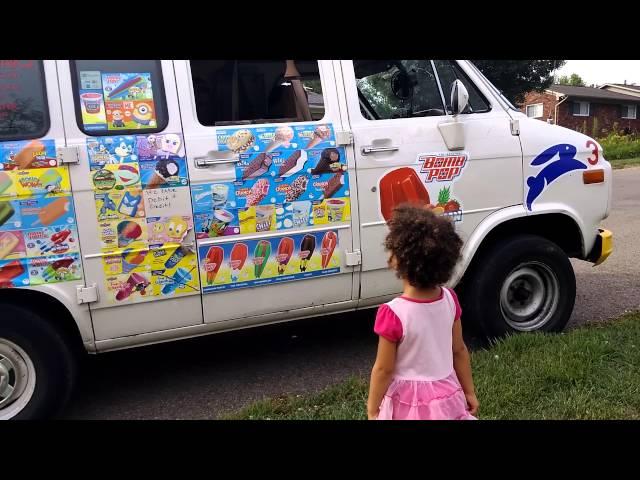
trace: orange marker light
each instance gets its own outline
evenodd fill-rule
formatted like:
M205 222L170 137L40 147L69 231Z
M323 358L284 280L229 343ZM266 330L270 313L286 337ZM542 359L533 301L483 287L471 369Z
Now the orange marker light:
M584 184L604 183L604 169L593 169L591 170L587 170L583 172L583 180Z

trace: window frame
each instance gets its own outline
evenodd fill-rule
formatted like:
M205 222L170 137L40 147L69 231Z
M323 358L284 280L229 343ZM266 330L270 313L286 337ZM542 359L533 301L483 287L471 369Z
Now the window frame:
M628 115L629 114L629 110L632 106L633 108L633 116L625 116L624 112L621 117L623 119L629 119L633 120L637 119L637 104L623 104L623 109L627 108L626 109L626 114Z
M169 115L162 68L162 62L159 60L152 60L157 66L158 81L159 87L158 93L163 100L161 111L164 119L162 123L158 122L157 126L152 129L136 129L108 130L102 131L98 130L86 131L82 119L82 113L79 96L78 73L76 60L69 60L69 66L71 75L72 87L72 91L76 124L80 131L84 134L91 137L104 137L124 135L146 135L155 133L159 133L165 130L169 123ZM154 105L157 109L157 103L154 96Z
M480 97L487 106L487 110L460 112L459 115L480 114L485 114L491 112L493 109L493 104L481 90L475 82L473 82L458 60L444 60L453 63L454 63L461 75L468 83L472 85ZM453 115L447 109L447 103L446 98L434 60L431 60L433 70L438 80L438 84L441 90L441 94L444 102L444 106L446 113L445 117ZM470 108L470 102L467 107Z
M318 70L318 79L321 85L324 109L322 118L318 119L304 120L269 121L255 124L253 120L240 120L236 122L229 121L219 125L206 125L202 123L199 117L197 104L196 91L191 65L191 60L186 60L193 116L199 127L208 129L213 128L213 129L248 128L254 128L266 125L286 125L309 124L311 123L316 124L328 123L327 118L326 86L323 81L323 77L320 59L315 59ZM273 120L282 120L280 119L270 119ZM263 120L271 120L269 119L260 119Z
M528 118L533 118L535 119L544 117L544 104L542 103L537 103L535 104L529 104L525 106L525 114L526 114ZM528 111L529 107L537 107L539 106L542 108L541 113L539 116L529 116Z
M38 65L41 78L41 86L43 97L43 104L45 108L43 128L41 132L29 135L5 136L0 132L0 142L31 140L46 137L51 129L50 108L47 89L47 80L43 60L34 60Z
M589 117L590 115L590 103L592 102L584 101L574 101L575 104L586 104L587 106L587 110L586 114L579 113L575 113L575 111L572 111L572 115L574 116L583 117Z

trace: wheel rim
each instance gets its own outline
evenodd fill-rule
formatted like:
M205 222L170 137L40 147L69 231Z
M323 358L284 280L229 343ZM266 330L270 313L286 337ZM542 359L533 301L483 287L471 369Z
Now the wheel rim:
M557 310L559 299L559 283L556 275L547 265L537 262L528 262L518 266L508 275L503 283L500 293L500 305L503 316L507 324L514 329L520 331L531 331L539 329L547 323Z
M0 338L0 420L10 419L17 415L29 402L35 389L35 382L36 378L35 369L33 363L24 350L14 343L4 338Z

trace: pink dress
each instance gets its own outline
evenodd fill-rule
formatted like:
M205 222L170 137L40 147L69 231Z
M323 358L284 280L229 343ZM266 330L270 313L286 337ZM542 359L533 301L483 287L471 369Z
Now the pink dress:
M393 379L380 405L379 420L476 420L468 411L466 399L453 367L452 332L454 321L460 321L461 309L455 292L446 288L441 288L441 296L432 300L419 300L401 296L383 305L378 309L374 330L378 334L393 342L398 342L395 369Z

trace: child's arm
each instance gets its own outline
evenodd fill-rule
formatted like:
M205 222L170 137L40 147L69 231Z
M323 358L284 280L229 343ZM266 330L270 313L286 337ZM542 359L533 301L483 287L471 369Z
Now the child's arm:
M370 388L367 407L368 416L369 420L375 419L378 415L381 402L385 393L391 382L396 360L397 343L391 341L380 335L378 347L377 357L372 370L370 384Z
M463 339L461 322L459 318L454 322L453 331L453 351L454 369L463 389L469 407L469 411L472 415L476 414L479 406L472 377L469 353Z

